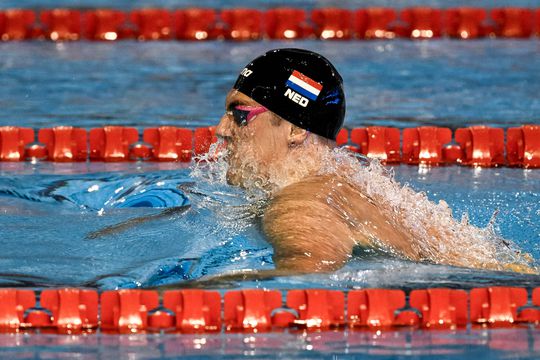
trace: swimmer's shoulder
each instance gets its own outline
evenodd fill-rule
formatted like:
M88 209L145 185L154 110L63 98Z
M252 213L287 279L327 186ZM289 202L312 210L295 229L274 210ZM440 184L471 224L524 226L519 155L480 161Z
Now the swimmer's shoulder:
M310 229L325 224L327 230L332 228L334 233L341 227L342 233L348 232L350 221L349 217L343 214L355 214L354 208L362 201L360 192L341 177L333 175L321 175L308 177L287 186L276 193L269 201L263 215L263 227L270 232L276 229L292 231L292 226L300 229L311 237L315 236ZM328 231L323 231L319 233L324 235Z
M352 232L347 220L342 215L341 205L336 203L346 196L341 188L348 186L335 176L313 176L287 186L276 193L269 202L262 219L263 229L267 238L274 247L274 261L278 269L289 269L315 271L335 270L341 266L351 257L352 249L356 243L356 235Z
M311 176L289 185L283 188L276 193L271 200L271 204L276 202L301 200L304 203L319 202L327 203L328 199L343 197L354 198L362 195L358 187L352 184L344 178L337 175L330 174L324 175Z

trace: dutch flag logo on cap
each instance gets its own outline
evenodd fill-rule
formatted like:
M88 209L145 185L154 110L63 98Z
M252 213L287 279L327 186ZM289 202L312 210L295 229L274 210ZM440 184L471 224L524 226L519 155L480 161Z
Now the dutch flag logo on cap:
M294 70L288 79L286 85L298 93L314 101L316 100L319 94L323 87L320 83L318 83L305 75L295 70Z

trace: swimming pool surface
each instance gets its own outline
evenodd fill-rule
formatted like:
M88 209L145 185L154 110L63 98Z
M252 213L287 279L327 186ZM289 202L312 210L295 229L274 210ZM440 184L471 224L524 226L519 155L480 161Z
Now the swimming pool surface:
M204 275L213 275L236 269L273 269L271 248L259 231L257 222L242 191L223 184L211 184L189 177L190 169L176 169L178 164L55 164L43 163L36 166L29 164L1 164L0 193L3 229L3 253L1 258L0 284L4 286L90 286L102 289L145 287L197 279ZM432 200L446 199L459 219L466 211L472 223L484 227L497 210L496 228L503 237L513 240L534 257L539 258L540 172L514 169L484 169L475 171L465 168L445 167L420 170L416 167L399 166L393 168L398 179L429 195ZM343 289L366 287L418 288L429 284L459 288L493 284L536 286L540 284L538 276L481 271L425 264L421 265L376 254L364 254L333 274L319 274L279 278L271 280L222 284L227 287L273 287L277 288L320 287ZM96 236L94 232L133 218L159 214L166 207L179 207L190 204L190 208L162 216L117 232Z
M347 42L337 43L314 41L237 43L139 43L127 41L113 44L28 42L0 44L0 124L39 128L66 125L90 128L113 124L143 127L166 125L193 127L215 125L223 111L224 96L241 68L255 55L276 47L307 47L330 57L344 76L348 101L346 126L350 128L368 125L404 127L431 125L455 128L477 124L505 127L540 122L540 41L525 40ZM145 287L181 283L238 269L273 269L272 249L261 234L251 206L243 191L209 179L208 171L174 163L78 163L69 164L43 163L0 163L0 286L24 287L87 286L102 289ZM73 354L93 358L100 349L119 346L128 353L136 347L140 358L187 355L195 358L230 352L230 356L272 357L275 346L284 346L283 358L339 355L351 359L354 353L380 357L395 355L439 358L465 343L462 353L469 358L488 355L494 358L534 357L537 333L533 330L511 330L476 332L387 333L389 344L367 335L325 333L313 336L296 334L255 336L256 349L244 335L230 335L204 340L217 343L203 354L194 352L195 338L156 337L143 335L129 337L69 338L32 337L21 334L0 335L0 356L29 358ZM397 166L391 168L398 180L426 193L433 201L446 200L458 219L466 212L473 225L486 226L496 211L495 230L540 260L540 171L517 169L474 169L454 166L433 168ZM338 272L246 281L231 281L210 285L221 288L330 288L344 290L367 287L380 287L409 289L442 286L456 288L495 285L540 287L540 276L484 271L414 263L374 253L361 253ZM130 219L150 216L150 220L129 227L95 233ZM508 351L485 346L493 339L499 339ZM426 337L434 338L441 344L415 348L415 344L428 343ZM522 342L504 343L509 336ZM527 344L520 354L514 346ZM181 340L191 344L179 347Z
M407 127L427 124L455 128L479 123L503 127L540 122L540 55L539 41L480 40L471 42L444 40L428 42L401 41L332 43L316 41L295 43L269 42L234 44L221 42L203 43L52 43L42 42L1 44L8 54L0 59L0 124L36 127L70 125L88 128L112 124L146 127L164 124L191 127L214 125L222 114L224 98L238 71L253 55L279 46L302 46L321 52L336 62L345 79L348 102L346 126L350 128L367 125ZM4 244L0 265L0 280L3 284L92 285L102 289L159 285L240 268L271 269L272 250L261 235L242 191L217 181L213 183L189 175L193 169L186 165L149 163L105 164L60 164L0 163L0 196ZM400 166L393 168L397 179L427 193L432 200L446 199L459 219L465 211L476 226L486 226L494 212L498 211L495 224L503 237L513 240L538 259L540 255L540 172L518 169L423 168ZM276 286L298 286L299 281L344 289L355 285L404 287L405 282L453 284L458 287L465 279L496 282L505 275L408 263L394 259L375 257L354 261L336 274L276 280ZM161 209L191 204L191 210L160 217L123 231L91 239L92 231L133 218L160 213ZM523 276L524 281L536 281L536 277Z
M217 42L145 42L124 41L113 43L79 42L71 43L30 42L1 44L0 75L0 126L16 124L37 127L69 125L91 128L108 124L143 126L170 125L192 127L215 125L222 114L225 95L235 81L238 71L255 55L272 48L300 46L321 52L334 62L343 75L347 100L346 127L381 125L401 127L428 125L459 127L477 124L505 127L540 122L540 41L534 38L529 40L488 39L473 41L448 40L424 41L397 40L393 41L355 41L339 42L305 41L290 42L266 41L243 43Z
M185 334L146 335L142 334L127 335L75 336L44 335L38 336L28 336L24 334L0 334L0 356L7 358L39 359L44 358L113 359L170 359L174 358L201 359L217 358L230 359L239 358L262 359L346 359L462 359L466 358L497 359L535 359L538 350L533 348L539 339L538 331L523 329L496 329L480 331L415 331L355 332L347 331L316 333L289 333L223 334L219 336L205 336ZM12 346L19 343L19 347Z

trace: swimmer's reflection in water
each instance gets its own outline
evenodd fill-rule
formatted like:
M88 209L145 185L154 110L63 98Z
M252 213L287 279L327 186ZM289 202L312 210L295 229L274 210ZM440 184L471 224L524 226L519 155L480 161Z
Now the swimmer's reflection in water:
M299 49L280 49L271 51L254 60L243 69L226 99L226 111L216 129L217 136L226 142L227 183L249 189L262 189L267 193L269 201L262 217L263 231L274 248L274 262L278 273L294 273L332 271L341 267L352 255L354 247L375 248L409 260L485 269L534 273L530 258L521 253L500 238L489 228L482 229L454 219L448 205L442 201L437 204L430 202L425 195L401 186L388 176L380 165L361 166L353 156L335 148L335 138L343 124L345 112L345 101L342 78L332 64L319 54Z

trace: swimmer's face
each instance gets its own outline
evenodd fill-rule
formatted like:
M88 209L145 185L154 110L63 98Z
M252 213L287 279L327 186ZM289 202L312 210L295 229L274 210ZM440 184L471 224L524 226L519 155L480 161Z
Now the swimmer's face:
M242 186L246 185L246 181L255 177L266 178L269 168L278 162L284 160L289 148L292 124L281 119L269 110L261 112L246 122L235 121L233 111L239 106L260 109L261 105L242 93L233 89L227 94L225 108L226 112L222 117L216 129L216 134L227 142L228 155L227 160L229 165L227 173L227 180L230 184Z

